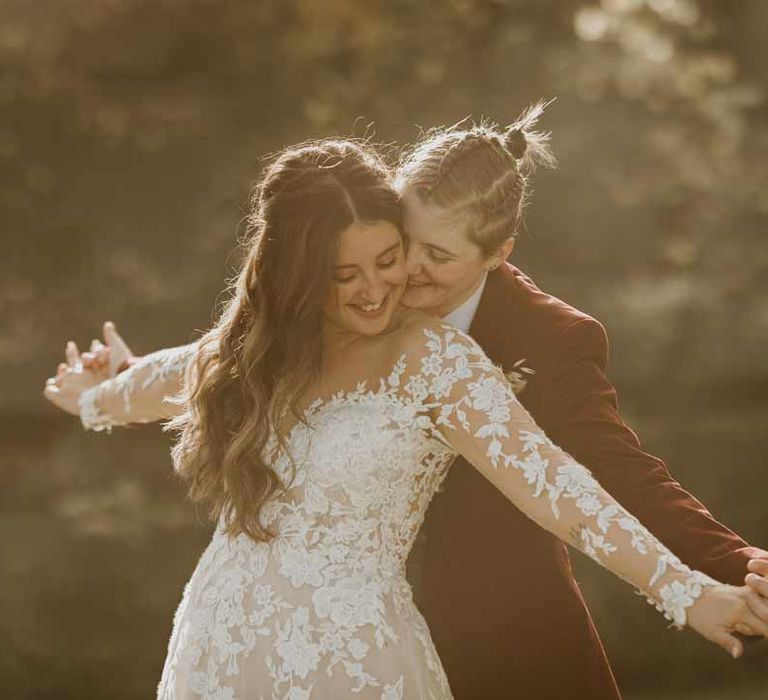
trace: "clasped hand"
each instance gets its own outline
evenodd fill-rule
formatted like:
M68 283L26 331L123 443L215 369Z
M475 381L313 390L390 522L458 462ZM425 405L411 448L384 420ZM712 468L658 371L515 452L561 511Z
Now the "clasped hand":
M79 396L86 390L116 375L119 370L132 363L134 356L125 342L117 332L113 323L108 321L103 326L104 343L97 339L92 340L89 352L80 353L75 342L69 340L65 349L65 362L59 363L55 375L47 379L43 392L44 397L61 409L73 415L79 415Z
M749 562L750 573L745 578L746 585L740 587L723 584L708 589L687 609L687 624L707 639L720 646L737 659L744 653L744 644L735 633L752 637L756 636L768 637L768 560L755 559Z

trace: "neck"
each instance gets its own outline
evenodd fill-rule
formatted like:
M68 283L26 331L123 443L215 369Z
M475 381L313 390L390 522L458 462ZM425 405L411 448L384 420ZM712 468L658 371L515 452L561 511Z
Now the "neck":
M331 321L326 320L323 324L323 331L322 335L323 343L323 348L327 351L339 351L353 344L361 338L361 334L349 330Z
M486 270L480 277L474 285L466 292L462 296L459 300L453 302L452 306L434 311L435 314L442 318L452 313L470 299L480 287L486 279L488 274Z
M344 350L361 341L370 341L371 339L383 337L398 330L402 321L402 315L404 308L398 305L392 315L386 328L379 333L372 335L363 334L336 323L328 317L323 319L322 341L324 351L336 353Z

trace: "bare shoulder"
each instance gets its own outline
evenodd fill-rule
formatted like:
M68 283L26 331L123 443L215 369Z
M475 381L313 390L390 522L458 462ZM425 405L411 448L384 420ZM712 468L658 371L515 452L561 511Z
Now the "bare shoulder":
M391 335L392 350L399 355L412 355L422 353L426 350L429 339L444 335L452 329L439 318L421 311L405 309L399 317L398 322Z

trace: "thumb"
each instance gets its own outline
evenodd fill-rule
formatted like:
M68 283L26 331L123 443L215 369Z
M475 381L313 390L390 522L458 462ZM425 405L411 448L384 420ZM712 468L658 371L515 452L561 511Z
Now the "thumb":
M113 322L108 321L104 323L103 329L103 333L106 343L112 348L113 352L116 350L128 357L133 357L133 354L125 341L117 331Z
M111 376L115 376L119 368L125 363L129 361L133 358L133 354L127 344L117 331L113 322L107 320L103 327L103 334L107 345L110 349L110 372Z

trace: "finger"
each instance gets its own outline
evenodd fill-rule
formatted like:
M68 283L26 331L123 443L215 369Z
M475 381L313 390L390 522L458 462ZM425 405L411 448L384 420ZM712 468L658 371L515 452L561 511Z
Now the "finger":
M107 346L102 346L95 353L97 361L101 364L108 364L111 354L111 349Z
M67 362L70 367L74 367L80 362L80 358L79 351L75 342L73 341L68 341L67 346L66 344L65 354Z
M742 619L739 621L746 622L758 633L764 636L768 636L768 602L752 590L748 590L745 597L747 602L750 619ZM757 625L752 621L751 617L758 621Z
M743 635L748 636L761 636L759 632L753 629L745 623L740 622L736 623L734 627L736 631Z
M81 356L81 362L84 367L90 368L94 365L96 358L95 354L92 352L84 352Z
M749 573L745 578L746 585L753 591L764 598L768 599L768 578L765 578L754 573Z
M127 344L117 331L113 322L109 321L104 324L104 336L111 353L109 361L109 371L111 376L116 376L123 367L129 365L134 356Z
M132 354L127 344L117 331L114 323L110 321L104 323L103 331L104 337L107 345L111 347L119 350L129 356L133 355Z
M768 623L768 599L757 590L756 590L750 586L746 588L746 600L752 611ZM760 579L755 585L762 584L761 590L765 589L765 584L768 583L765 579Z
M46 381L46 386L52 385L56 385L58 381L58 377L49 377Z
M738 621L733 627L743 626L753 630L753 634L757 634L763 637L768 637L768 625L750 611L740 617Z
M722 629L718 632L713 634L710 638L714 643L720 646L735 659L737 659L743 654L743 644L738 638L724 629Z
M59 363L58 367L57 368L57 377L62 376L69 369L69 365L66 363Z
M760 576L768 577L768 559L753 559L748 562L748 570Z
M94 353L101 347L103 347L103 343L98 339L92 339L89 350L93 353Z

